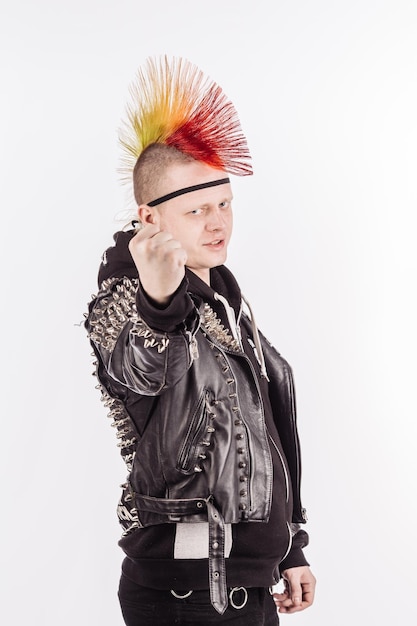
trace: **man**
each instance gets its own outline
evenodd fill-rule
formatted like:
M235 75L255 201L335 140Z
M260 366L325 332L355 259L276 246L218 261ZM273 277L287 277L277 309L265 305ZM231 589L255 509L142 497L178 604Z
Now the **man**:
M306 521L300 498L300 459L291 368L258 331L250 311L245 313L238 283L224 264L232 231L232 189L227 173L251 174L247 148L235 112L217 85L204 82L201 73L188 62L148 62L148 76L139 74L138 110L128 112L135 137L121 140L134 160L133 181L138 216L133 229L115 234L115 245L106 251L99 273L99 294L91 301L86 325L97 360L97 374L105 403L110 409L129 474L117 509L124 533L119 543L125 553L118 597L127 626L186 624L193 626L218 623L271 626L279 623L277 611L290 613L304 609L313 602L315 581L302 552L308 538L298 525ZM272 596L268 590L283 577L285 592Z

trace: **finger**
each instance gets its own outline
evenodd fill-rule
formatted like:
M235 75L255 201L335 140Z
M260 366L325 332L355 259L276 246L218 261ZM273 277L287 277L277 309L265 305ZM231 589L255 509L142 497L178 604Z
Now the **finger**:
M180 265L185 265L187 258L187 254L178 240L174 239L170 233L161 232L158 233L148 241L147 249L151 257L163 262L178 261Z
M279 609L283 611L286 611L294 607L293 601L292 601L291 597L287 597L278 602L277 600L276 604Z
M148 225L133 237L129 243L129 248L132 252L132 248L141 247L145 244L145 250L147 246L151 250L155 250L159 247L165 245L167 242L174 241L172 234L166 231L160 231L156 225ZM175 242L176 247L180 246L179 242Z
M314 593L311 591L304 591L302 599L300 603L295 604L290 596L288 599L278 603L277 605L279 612L284 613L293 613L304 610L309 607L313 603Z
M293 577L293 579L288 581L289 583L289 594L291 599L294 606L298 606L301 604L303 596L303 592L301 584L298 579Z
M158 246L173 242L175 245L180 246L180 243L176 240L174 239L172 234L166 231L158 231L158 232L151 236L150 238L151 242L149 242L153 245Z
M157 248L160 260L174 261L178 261L180 265L185 265L187 259L187 255L185 250L181 246L181 244L176 240L172 239L165 242Z
M142 226L132 238L129 243L129 247L132 245L150 238L157 234L160 230L158 226L154 224L148 223Z
M289 614L302 611L310 606L310 604L303 602L299 605L295 606L291 603L290 606L286 606L282 604L281 603L278 607L278 611L281 613L287 613Z
M314 585L310 584L306 584L304 585L303 586L303 601L306 605L310 605L313 603L314 599Z
M149 259L153 259L159 262L179 262L179 265L185 265L187 258L186 251L182 248L181 243L177 240L172 238L170 234L161 232L156 235L150 240L148 240L147 251L149 255Z
M280 603L288 599L288 592L285 591L281 593L277 593L277 592L273 594L273 598L275 602L276 603Z

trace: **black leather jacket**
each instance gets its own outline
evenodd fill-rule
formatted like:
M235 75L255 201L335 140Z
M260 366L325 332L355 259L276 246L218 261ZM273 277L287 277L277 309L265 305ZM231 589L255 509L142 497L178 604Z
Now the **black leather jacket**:
M120 447L129 471L118 510L126 537L139 528L166 523L209 522L210 536L209 570L212 602L219 612L224 611L227 601L224 576L224 524L235 524L241 521L268 521L271 508L272 484L271 438L266 429L261 395L252 364L239 343L220 322L212 308L200 299L195 299L193 312L175 332L161 333L148 327L136 312L137 278L104 280L99 294L91 303L86 326L97 357L97 371L105 402L109 407L118 435ZM286 460L282 465L293 501L292 523L297 524L307 521L300 497L301 466L296 421L294 388L291 368L263 336L258 334L269 380L269 393L274 417ZM249 317L242 315L240 324L249 333L253 331ZM242 491L242 479L247 487Z

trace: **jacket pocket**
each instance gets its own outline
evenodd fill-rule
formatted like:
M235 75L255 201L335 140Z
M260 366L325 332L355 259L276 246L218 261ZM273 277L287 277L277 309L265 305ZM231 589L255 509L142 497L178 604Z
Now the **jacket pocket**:
M177 469L184 473L199 471L199 462L205 458L205 452L210 444L211 433L208 429L208 423L209 419L208 412L208 402L209 392L205 388L193 412L185 438L179 452L177 463Z

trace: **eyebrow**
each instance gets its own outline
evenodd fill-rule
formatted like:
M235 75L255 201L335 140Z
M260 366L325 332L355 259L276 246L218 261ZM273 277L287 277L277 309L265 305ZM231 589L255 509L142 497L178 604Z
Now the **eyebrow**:
M183 188L165 195L157 199L147 203L148 206L153 207L158 205L171 199L181 195L202 189L230 183L230 179L228 178L224 178L188 187Z

